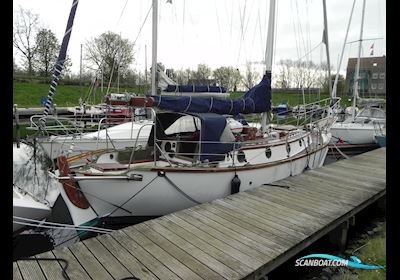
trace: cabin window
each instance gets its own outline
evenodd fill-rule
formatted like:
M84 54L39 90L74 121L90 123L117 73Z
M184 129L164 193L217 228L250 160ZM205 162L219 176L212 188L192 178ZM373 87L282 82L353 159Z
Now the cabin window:
M272 154L271 148L269 147L267 148L266 149L265 154L267 158L270 158Z
M299 140L299 146L302 147L302 140Z
M113 153L112 155L111 153L109 156L110 159L113 159L114 157Z
M243 151L239 151L237 155L237 160L242 163L243 162L247 161L246 160L245 153Z
M288 154L288 157L291 150L290 144L288 142L286 146L286 150Z

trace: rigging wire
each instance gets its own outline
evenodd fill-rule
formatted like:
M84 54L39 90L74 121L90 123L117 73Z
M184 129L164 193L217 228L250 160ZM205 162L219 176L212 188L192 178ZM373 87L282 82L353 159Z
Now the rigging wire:
M81 225L78 226L69 224L59 223L45 221L41 221L33 219L26 218L17 216L13 216L14 219L30 222L34 223L43 224L51 226L62 226L73 227L77 229L90 229L106 231L111 232L109 233L113 232L113 230L100 228L96 227ZM61 227L55 227L58 229Z

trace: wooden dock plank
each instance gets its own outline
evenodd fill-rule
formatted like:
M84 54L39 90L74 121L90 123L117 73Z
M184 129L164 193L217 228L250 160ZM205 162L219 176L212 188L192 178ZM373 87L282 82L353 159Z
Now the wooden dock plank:
M207 210L227 220L231 220L234 223L242 227L246 228L255 233L262 236L270 236L276 241L287 246L291 246L294 241L290 235L290 237L286 236L285 237L281 236L282 232L274 228L270 228L265 225L259 225L259 223L255 221L250 220L244 216L236 216L237 213L234 213L228 209L222 207L214 204L215 200L212 205L208 205Z
M249 245L248 243L242 242L243 237L239 238L234 238L232 235L238 236L235 232L229 230L229 235L224 231L221 232L217 225L217 229L210 225L210 220L205 219L201 217L190 215L188 210L179 212L179 217L194 226L204 231L209 234L213 238L217 239L237 249L246 254L262 261L265 261L273 256L259 249L259 247L254 244ZM166 218L170 217L168 215ZM245 240L248 241L248 239Z
M196 246L204 250L219 250L232 258L231 262L235 259L241 263L237 265L243 266L246 270L249 267L254 269L259 267L262 265L262 261L258 259L248 255L233 247L226 243L214 238L206 232L199 229L191 224L187 222L183 218L178 215L173 214L164 217L169 220L167 223L171 226L172 224L168 222L170 221L179 226L175 227L177 235L178 234Z
M113 278L103 266L87 248L84 243L78 242L69 247L70 250L75 257L80 263L85 270L92 279L107 280L112 280Z
M385 173L386 171L386 160L379 161L379 162L374 160L371 164L369 161L362 159L355 160L351 162L340 160L342 161L338 161L331 166L349 167L348 168L356 169L360 171L369 171L369 170L373 171L377 171L381 173Z
M176 233L176 228L170 227L166 228L165 224L163 219L159 224L147 224L151 230L156 231L178 247L188 253L192 257L200 262L202 266L208 265L210 269L218 273L221 277L226 278L235 278L239 276L238 272L230 267L229 262L225 262L226 258L223 254L212 248L211 247L211 251L205 252L196 246L192 243L183 238ZM210 276L203 275L203 273L201 266L199 270L198 265L192 266L194 265L190 263L186 265L198 273L204 278L206 279ZM243 270L243 265L237 269L239 272ZM242 265L236 260L234 260L235 264Z
M65 268L67 264L57 261L57 260L54 254L50 251L35 256L47 280L48 279L63 279L64 277L62 274L62 270L64 266ZM39 260L39 258L49 259L53 259L52 261L48 260Z
M347 182L346 180L342 180L336 176L331 175L322 173L315 173L311 171L307 173L308 176L302 179L309 181L313 184L313 189L323 191L328 188L332 191L339 192L349 196L352 200L357 197L360 196L368 197L376 192L376 190L369 189L368 186L365 186L361 183L358 184L354 181Z
M273 193L273 195L279 196L284 198L287 197L295 198L296 200L301 202L301 204L310 205L315 209L324 208L327 215L331 215L337 213L338 209L342 207L330 201L323 200L320 196L317 198L314 196L308 195L303 192L302 193L302 189L292 188L291 189L277 188L271 192L270 188L264 187L260 187L260 191L263 191L268 194Z
M289 224L282 221L281 219L274 216L274 212L269 215L258 215L257 213L253 213L253 211L245 211L250 209L241 204L237 205L237 203L229 203L233 201L227 200L217 200L214 205L227 213L231 214L238 218L243 218L243 220L250 220L250 219L256 223L258 227L264 229L269 228L278 234L283 238L290 240L299 237L304 238L308 236L302 232L294 230Z
M349 205L353 206L352 202L355 199L354 194L354 190L343 189L337 184L329 183L322 179L318 177L304 176L299 177L297 180L288 180L284 182L291 187L302 189L303 191L313 193L318 192L320 195L335 201L341 205ZM369 190L364 193L369 193Z
M329 185L320 186L320 188L315 188L313 184L310 180L305 180L303 179L299 182L294 183L290 182L285 183L290 186L293 193L300 192L305 195L312 197L315 199L319 199L322 201L336 201L336 205L347 208L350 207L354 207L358 200L352 196L346 193L339 190L334 189Z
M319 177L331 181L328 183L337 183L337 186L345 189L364 192L369 190L373 193L374 191L378 191L384 188L385 179L377 181L373 184L366 181L362 178L355 179L353 176L350 178L348 173L346 178L344 174L333 173L325 170L316 171L318 170L310 170L307 175L312 176Z
M23 280L21 273L18 266L17 262L14 262L13 265L13 279L16 280Z
M337 213L338 208L333 208L326 206L322 203L318 203L314 205L312 200L308 199L301 199L301 200L296 197L288 196L287 194L280 192L276 189L272 191L264 186L257 189L257 194L264 194L264 198L266 195L275 199L279 199L283 202L287 204L292 204L290 205L301 207L302 211L308 211L308 213L314 213L314 214L329 220Z
M325 168L320 170L335 172L333 171L340 172L343 174L347 174L347 176L350 172L357 177L363 177L369 180L368 181L371 179L373 183L376 179L380 179L383 180L382 176L386 176L386 172L385 168L380 169L378 168L370 168L363 166L357 165L351 164L353 165L334 165L329 168Z
M138 278L143 279L152 279L154 280L158 278L146 267L127 251L125 247L120 245L112 236L108 235L102 235L96 238L117 258L132 275Z
M62 247L52 251L54 255L58 258L66 260L68 262L68 266L66 270L66 272L70 279L72 280L77 279L75 280L84 279L91 279L79 262L70 251L67 247Z
M132 275L119 261L119 260L112 255L97 238L90 238L82 241L91 253L96 256L99 262L103 264L107 264L105 267L108 272L116 279L120 279L132 276Z
M289 200L288 198L284 199L284 198L278 196L274 196L269 193L266 193L260 190L260 188L256 188L258 189L255 189L250 192L251 194L262 198L266 201L272 202L282 206L285 206L296 211L305 213L321 221L322 221L325 225L327 220L330 220L329 216L325 215L322 211L319 212L314 209L310 209L310 207L305 207L301 205L298 205L297 200Z
M115 231L111 236L119 243L123 246L151 271L156 276L161 279L168 279L173 280L179 278L179 277L161 263L132 239L123 231Z
M187 253L179 248L157 233L146 229L147 227L143 224L139 224L134 227L130 227L123 230L126 233L146 250L155 257L162 263L181 278L184 279L204 279L187 267L186 264L196 262L196 265L200 266L202 264L193 258ZM205 269L208 268L204 266Z
M174 232L174 233L200 249L214 257L233 269L238 271L239 273L244 272L249 270L249 268L255 269L262 265L262 261L254 257L245 254L233 247L217 239L212 238L212 236L187 222L177 215L171 215L160 220L160 224ZM158 226L153 221L152 225L156 227Z
M32 260L22 260L18 261L18 266L20 270L23 279L36 280L46 280L46 279L38 263L33 256Z
M231 200L234 201L240 202L242 207L253 213L264 217L268 215L275 217L273 218L278 218L285 222L285 224L295 230L298 230L306 235L310 234L319 228L317 223L311 220L300 217L295 216L281 210L278 210L269 204L265 203L261 203L255 199L250 199L247 197L242 196L240 197L230 196Z
M274 202L270 200L269 201L265 199L262 197L260 197L256 194L254 194L254 190L250 190L250 191L243 192L243 196L240 197L249 198L253 201L257 201L263 205L267 205L274 208L280 212L280 213L284 213L290 217L296 219L307 220L313 223L315 223L318 228L321 226L325 225L324 221L321 219L304 212L299 211L295 209L291 208L286 205L282 205Z
M269 240L262 237L250 231L246 231L246 229L241 228L217 216L212 213L196 209L187 209L187 214L192 216L193 218L211 226L220 231L226 235L236 239L236 240L254 248L259 250L272 258L276 256L283 248L275 243L273 243ZM263 238L263 242L259 242L261 238Z

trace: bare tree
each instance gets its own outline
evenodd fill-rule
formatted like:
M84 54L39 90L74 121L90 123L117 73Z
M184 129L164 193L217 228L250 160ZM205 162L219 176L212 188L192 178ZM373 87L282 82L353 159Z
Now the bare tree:
M98 37L86 42L85 46L86 52L85 60L89 62L90 65L96 69L101 69L104 74L104 79L108 80L112 78L115 79L119 74L122 78L126 74L129 69L130 64L133 62L133 44L127 39L122 39L120 35L112 32L107 32L102 34Z
M39 19L38 15L33 13L29 10L24 9L20 6L14 17L13 32L13 43L14 47L20 51L26 61L24 61L27 66L27 71L29 75L33 75L33 68L34 58L37 50L37 46L34 41L38 30L39 23Z
M292 81L292 75L293 61L289 59L285 59L287 60L281 60L278 62L279 70L276 79L276 84L278 88L287 89L291 87Z
M250 62L247 62L246 65L246 72L243 78L243 83L245 87L249 90L250 89L255 85L260 76L258 72L256 72L254 68Z

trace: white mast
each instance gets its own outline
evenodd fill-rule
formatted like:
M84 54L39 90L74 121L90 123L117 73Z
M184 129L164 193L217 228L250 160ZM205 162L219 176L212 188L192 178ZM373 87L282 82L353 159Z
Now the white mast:
M366 2L367 1L363 0L363 5L361 23L360 36L359 43L358 54L356 68L355 79L354 83L353 100L353 105L352 116L353 120L355 119L355 115L356 101L358 97L358 87L359 81L360 61L362 44L363 28L364 21L365 7Z
M337 85L339 76L339 72L340 70L343 57L345 49L347 42L347 38L351 22L355 4L356 0L354 0L353 3L351 11L347 28L343 46L342 49L341 55L339 60L337 72L334 83L332 93L332 98L334 98L336 97Z
M269 76L270 80L271 80L272 65L273 55L274 31L275 31L275 0L270 0L269 22L268 23L268 31L266 47L265 58L265 75ZM268 119L267 112L262 113L261 129L262 133L266 133L266 126Z
M153 0L152 23L152 59L151 80L151 95L157 95L156 79L157 67L157 34L158 14L158 0Z
M326 47L328 72L328 90L329 94L331 97L332 98L337 97L332 95L332 87L330 62L329 48L328 31L327 17L326 8L326 0L323 0L324 21L324 42Z

